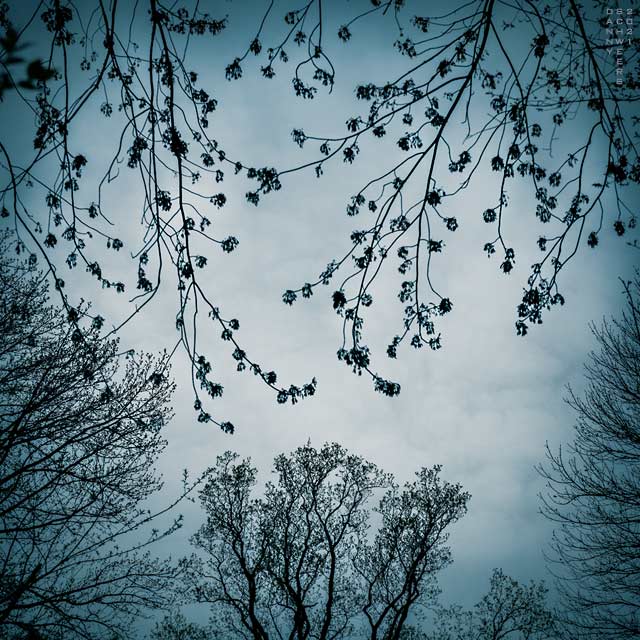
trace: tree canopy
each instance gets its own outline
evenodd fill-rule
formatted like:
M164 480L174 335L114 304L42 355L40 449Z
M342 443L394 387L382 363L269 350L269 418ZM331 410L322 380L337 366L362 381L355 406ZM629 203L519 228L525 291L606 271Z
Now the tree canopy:
M469 496L461 487L442 480L439 466L419 470L414 481L399 487L387 473L335 443L316 449L309 444L274 460L275 481L267 483L264 497L254 497L257 473L250 463L229 452L219 457L212 476L199 494L207 520L192 539L202 558L200 569L193 572L192 592L197 601L211 604L215 638L344 638L399 639L403 631L425 606L434 605L437 594L437 573L452 561L447 542L449 527L465 514ZM374 514L374 533L368 531L370 511Z
M387 290L378 283L394 264L401 276L397 294L404 307L396 330L391 330L386 355L396 359L403 344L438 349L442 344L438 320L453 310L455 302L438 282L447 246L457 228L481 217L488 227L480 246L505 275L514 272L521 249L511 239L516 220L526 219L528 241L540 254L525 276L514 328L523 336L554 306L565 304L561 276L577 251L595 249L603 233L627 237L637 226L632 202L640 176L636 139L638 119L631 112L638 98L638 41L616 40L617 20L626 20L600 1L479 0L414 6L403 0L365 0L331 12L321 0L299 5L271 2L261 14L250 12L236 25L214 5L196 1L179 7L157 0L140 3L101 0L79 4L45 0L31 12L1 4L3 105L34 118L31 152L3 140L0 155L5 174L0 190L2 213L19 230L18 246L45 263L67 310L77 307L66 292L64 269L82 268L102 286L131 297L131 320L152 302L169 271L177 290L176 320L179 342L191 360L197 418L232 432L232 423L214 417L206 402L223 394L223 386L213 378L211 348L198 339L198 327L214 325L238 370L250 370L272 390L279 402L295 402L316 392L315 378L304 384L283 384L272 369L252 358L239 341L240 320L220 307L206 270L214 248L230 253L239 245L236 236L217 237L215 214L226 205L225 174L241 174L249 183L246 200L255 205L308 169L320 178L329 162L353 164L363 156L376 157L374 172L346 201L346 214L362 221L349 237L346 250L329 249L334 256L316 278L303 274L281 297L288 306L335 282L329 303L342 318L342 340L336 355L357 373L370 375L376 390L393 397L401 387L381 374L366 340L365 322ZM215 119L222 87L209 87L188 47L199 37L215 48L215 38L225 30L244 29L255 19L254 34L224 66L228 81L240 80L258 59L256 74L266 81L290 73L293 98L312 100L321 91L332 91L341 70L340 57L358 44L358 30L369 21L377 23L385 38L401 61L401 72L381 82L386 69L377 69L355 87L356 111L346 119L344 132L326 133L295 127L291 140L307 154L298 166L256 165L249 150L229 149ZM108 273L104 251L122 251L129 219L108 196L108 186L132 171L138 186L141 233L136 244L126 247L132 261L132 284ZM91 109L98 127L109 132L112 148L95 150L75 132L78 121ZM468 205L463 194L480 183L491 192L486 201ZM24 76L23 46L26 41L42 43Z
M439 609L433 633L423 635L424 640L555 640L561 637L559 627L556 622L556 614L550 608L546 600L547 590L543 583L531 582L527 585L522 585L499 569L494 569L491 577L489 590L471 611L458 606Z
M547 462L539 469L548 482L548 490L543 499L543 510L547 517L557 524L551 551L563 598L564 613L573 631L581 638L636 638L640 633L640 418L640 273L635 280L625 284L626 306L620 316L592 328L597 345L586 365L586 389L582 395L571 391L568 401L576 414L574 437L569 446L556 452L547 447Z
M154 466L166 443L160 432L171 414L168 402L174 387L168 376L167 355L157 358L138 353L119 354L118 342L101 337L95 320L85 327L86 318L77 317L82 332L69 323L65 313L50 305L43 273L3 254L0 269L0 638L75 638L112 637L147 607L161 607L170 601L172 579L178 574L175 566L150 554L150 545L181 527L180 516L164 521L160 517L193 488L185 481L184 493L162 509L150 512L147 500L163 486ZM1 248L10 240L5 235Z

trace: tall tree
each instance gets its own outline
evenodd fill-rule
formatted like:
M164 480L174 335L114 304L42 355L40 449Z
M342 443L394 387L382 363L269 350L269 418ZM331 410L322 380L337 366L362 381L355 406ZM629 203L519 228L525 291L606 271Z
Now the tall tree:
M623 639L640 637L640 273L635 280L625 284L626 307L620 317L591 328L599 349L591 353L586 366L586 389L581 396L570 390L568 402L577 414L573 440L569 446L556 452L547 447L547 463L539 468L550 488L543 498L543 512L558 525L555 531L552 550L569 623L579 638L610 638Z
M167 358L133 353L119 354L117 342L100 337L97 319L85 327L82 310L76 310L75 327L62 311L50 305L42 273L7 255L0 260L0 638L95 638L127 627L128 621L145 607L163 606L169 597L168 582L177 571L170 563L150 556L148 546L180 527L180 517L164 522L159 516L169 510L152 512L144 502L162 486L153 466L166 445L161 432L171 413L168 403L174 385L168 378Z
M357 373L367 373L380 393L397 396L401 386L379 374L364 336L366 315L372 316L375 286L393 258L400 273L397 293L404 306L397 330L390 333L387 355L395 359L403 343L437 350L442 344L437 321L455 307L435 271L452 233L472 217L486 221L488 232L480 245L506 275L515 271L521 250L514 242L513 198L518 196L518 220L528 213L529 247L541 253L526 276L515 323L522 336L553 306L564 304L560 275L583 244L595 248L602 234L627 235L637 224L631 203L640 175L632 108L638 99L638 40L619 36L634 18L634 9L614 11L603 1L475 0L457 3L411 4L400 0L372 0L329 12L321 0L270 3L247 36L247 11L235 25L213 3L193 2L181 7L158 0L135 3L107 0L84 3L43 0L14 27L7 4L0 5L0 22L6 54L1 57L5 103L35 118L32 155L23 141L0 143L0 160L6 175L0 188L1 214L13 220L26 247L44 258L66 306L73 306L64 291L63 265L82 267L103 286L122 293L129 284L111 275L97 241L119 252L129 220L108 190L125 163L138 179L142 230L139 243L131 247L134 292L132 318L152 301L168 268L173 270L177 288L176 323L179 341L191 358L196 409L199 419L231 432L233 424L213 417L204 400L221 396L224 387L212 378L212 359L197 336L203 315L216 325L238 370L250 370L273 390L278 402L296 401L315 392L315 379L301 386L280 383L275 372L251 358L238 340L239 320L220 309L215 291L203 274L214 246L229 253L239 244L236 236L217 237L212 216L226 204L225 171L243 175L251 182L245 198L254 205L306 168L320 177L328 162L343 160L348 166L364 155L376 159L370 178L347 201L346 214L366 218L348 239L349 249L330 261L317 278L303 277L282 295L286 304L308 297L343 273L330 301L344 323L338 357ZM229 81L244 77L254 55L260 60L255 74L273 80L289 61L295 64L291 89L303 101L334 87L341 46L358 47L358 30L374 20L404 63L390 80L380 82L381 68L356 86L356 100L369 108L346 119L346 131L326 134L295 128L292 140L308 153L296 167L257 166L249 151L226 148L225 132L216 128L217 91L204 86L188 47L196 37L213 38L227 28L236 28L248 44L224 68ZM97 109L114 147L102 150L87 148L75 130L86 110ZM28 40L46 42L41 54L45 61L26 85L10 54ZM463 194L479 182L487 188L469 205ZM60 260L54 247L65 247Z
M422 469L402 489L374 465L334 444L327 444L317 451L309 444L275 460L276 481L267 483L263 499L252 497L256 482L256 469L230 452L218 458L215 472L201 492L201 501L208 519L192 540L204 556L200 571L194 574L194 594L200 602L211 603L215 626L220 638L318 638L323 640L356 637L384 640L398 640L409 620L420 611L422 605L432 605L437 594L436 574L452 560L446 543L449 527L465 514L469 494L440 478L440 468ZM376 534L369 533L369 511L376 513ZM381 495L376 507L369 507L375 494Z
M543 583L531 582L527 585L522 585L499 569L494 569L491 577L489 590L472 610L465 610L459 606L455 606L438 610L434 631L422 636L426 640L554 640L559 638L555 618L546 601L547 590Z

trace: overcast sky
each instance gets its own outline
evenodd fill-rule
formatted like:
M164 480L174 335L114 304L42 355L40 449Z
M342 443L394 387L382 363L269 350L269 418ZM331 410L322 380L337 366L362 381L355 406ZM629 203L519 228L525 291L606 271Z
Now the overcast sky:
M580 389L583 363L593 344L588 323L616 313L622 302L620 277L629 278L638 255L611 231L603 233L597 251L584 246L564 274L565 307L555 309L523 339L514 333L515 309L535 254L538 234L530 200L512 194L512 235L519 254L514 272L506 277L481 249L490 236L480 214L496 198L490 184L477 180L456 203L460 229L446 237L447 248L433 266L437 285L454 303L453 313L440 323L444 347L436 352L403 347L396 362L387 359L383 349L400 327L402 309L390 280L382 280L368 326L376 370L403 385L399 398L388 398L374 392L370 378L354 376L334 355L340 344L341 321L330 308L331 286L290 308L281 302L282 292L314 279L331 259L348 250L350 231L365 224L346 217L345 204L366 178L381 172L388 158L369 140L353 167L336 161L318 181L312 171L285 177L282 190L265 198L257 208L245 202L246 181L231 181L225 188L229 202L213 223L218 237L235 234L241 243L231 256L216 250L207 269L207 286L226 316L240 319L239 340L254 359L277 371L280 381L299 384L318 377L317 395L294 406L276 404L274 395L250 373L236 373L228 346L218 340L218 328L199 336L212 358L216 375L225 387L224 397L211 406L217 417L235 423L237 433L225 436L215 426L196 423L187 360L179 351L172 370L179 386L174 398L175 418L166 431L170 444L160 464L170 489L184 466L197 473L228 448L252 459L265 478L274 456L310 441L317 446L335 440L406 481L421 467L440 463L446 480L461 483L472 495L468 515L452 529L453 566L441 574L445 600L471 604L484 593L493 566L520 580L547 578L542 551L551 529L538 512L542 484L533 467L544 458L545 441L555 448L569 437L573 416L563 400L567 383ZM233 84L224 81L224 66L250 39L249 19L255 24L261 2L218 3L221 13L230 13L230 28L212 45L195 42L189 65L202 73L202 86L212 86L221 107L211 121L225 147L257 165L292 166L303 157L289 136L293 127L329 135L343 132L346 117L359 113L353 94L355 81L387 79L402 61L392 48L394 37L375 25L363 30L348 46L333 42L338 77L334 93L305 104L293 97L287 73L271 82L258 77L257 65L247 67L245 77ZM175 299L170 276L164 290L146 313L122 332L123 346L156 351L175 342ZM140 196L133 179L125 175L106 192L111 214L126 227L131 240L138 235ZM70 286L94 302L96 310L109 319L121 317L126 309L114 292L102 292L86 279L70 279ZM81 121L80 132L98 149L111 145L110 134L95 127L99 117L95 112ZM202 523L199 509L189 508L184 534L175 539L175 556L188 551L181 542ZM111 265L131 282L135 275L135 264L121 255Z

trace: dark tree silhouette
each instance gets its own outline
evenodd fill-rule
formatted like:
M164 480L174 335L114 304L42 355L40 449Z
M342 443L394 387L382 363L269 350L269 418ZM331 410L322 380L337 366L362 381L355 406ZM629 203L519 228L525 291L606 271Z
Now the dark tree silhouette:
M464 515L469 495L440 478L440 468L423 469L401 489L374 465L346 451L337 444L327 444L317 451L310 444L275 459L276 482L267 483L263 498L252 497L257 473L250 463L229 452L218 458L214 473L199 495L208 519L192 540L195 546L206 554L199 571L194 574L194 594L198 601L211 604L217 637L224 638L363 638L397 640L409 618L434 601L437 594L436 573L452 561L446 542L448 527ZM370 502L376 493L381 496L374 510L376 523L375 535L369 531Z
M568 401L577 414L573 443L555 453L547 446L547 463L539 469L548 482L549 490L543 498L543 513L558 525L554 535L552 549L565 609L575 638L636 638L640 636L640 274L636 274L635 281L625 284L626 308L619 318L591 327L599 349L591 353L586 366L586 389L581 396L570 390Z
M170 507L152 513L144 502L162 486L153 464L166 445L160 431L171 414L167 404L174 386L168 377L166 356L158 358L134 353L119 355L117 342L100 337L97 320L83 328L82 309L78 312L76 329L59 309L50 306L42 274L22 262L4 256L0 263L0 638L82 638L111 637L144 607L164 606L170 597L168 582L177 572L170 563L150 556L148 546L181 526L179 517L160 525ZM185 478L185 494L191 490Z
M522 585L505 574L499 569L495 569L491 575L489 592L469 611L457 606L438 610L436 622L436 630L421 637L430 640L550 640L559 637L553 614L547 604L546 599L547 590L543 583L531 582L527 585Z
M143 240L131 250L138 282L131 306L133 317L152 301L168 268L174 271L178 293L176 324L180 343L191 357L197 417L232 432L233 424L214 419L203 403L222 394L223 386L213 380L211 357L202 351L197 329L205 315L219 330L239 371L250 370L274 391L279 402L296 401L315 392L315 380L301 386L280 384L275 372L251 359L238 340L239 320L223 313L202 275L215 244L224 252L233 252L239 240L215 236L212 215L226 204L225 171L245 175L252 185L245 198L255 204L307 167L321 177L325 163L341 159L351 165L362 154L376 154L382 168L348 200L347 215L367 218L351 235L347 249L314 279L284 293L285 304L310 295L344 271L330 301L344 323L338 357L357 373L369 373L377 390L393 397L401 387L377 373L364 337L365 312L371 314L374 286L393 255L402 276L398 294L405 310L386 352L393 359L404 342L437 350L442 344L436 321L453 309L453 301L439 285L435 268L446 246L445 238L471 217L481 217L490 226L481 244L506 275L514 271L519 250L510 239L516 222L510 206L512 197L531 204L517 218L527 217L532 245L541 255L531 268L517 312L516 330L523 336L552 306L565 303L559 287L561 273L583 243L595 248L602 232L624 235L637 224L629 201L640 177L635 135L638 121L631 111L638 98L638 42L615 34L620 19L624 32L627 15L609 14L603 1L472 0L468 2L409 6L401 0L370 0L343 9L354 13L342 25L330 23L342 14L323 10L323 0L310 0L304 5L270 2L246 48L225 67L228 80L241 79L253 55L262 61L258 75L272 79L289 61L295 64L293 92L302 99L312 99L319 89L335 86L337 48L357 39L359 25L378 19L405 66L397 76L381 83L375 76L356 87L356 99L369 108L346 121L346 133L327 136L295 128L292 139L301 147L317 146L317 152L294 168L261 167L226 148L214 120L218 102L211 89L202 87L189 59L188 46L197 37L212 38L232 24L201 1L179 8L159 0L131 4L115 0L76 4L45 0L15 28L3 3L0 26L14 49L27 37L47 44L46 59L33 82L36 94L22 86L13 66L2 59L3 83L16 89L4 92L36 119L33 155L2 142L0 157L7 175L0 188L3 215L13 220L25 247L43 257L67 308L73 306L65 293L61 262L83 268L103 286L124 293L126 284L109 276L97 240L120 252L127 220L107 196L109 184L120 177L122 163L138 176ZM81 114L95 107L115 143L110 151L85 148L74 132ZM468 204L463 193L480 181L491 191L486 202ZM379 141L385 152L364 151L370 137ZM86 167L104 176L93 185L86 179ZM59 260L54 247L64 246L65 260ZM97 166L110 153L105 170Z
M171 613L160 622L157 623L149 636L150 640L207 640L211 637L211 633L205 628L187 621L185 617L179 613Z

